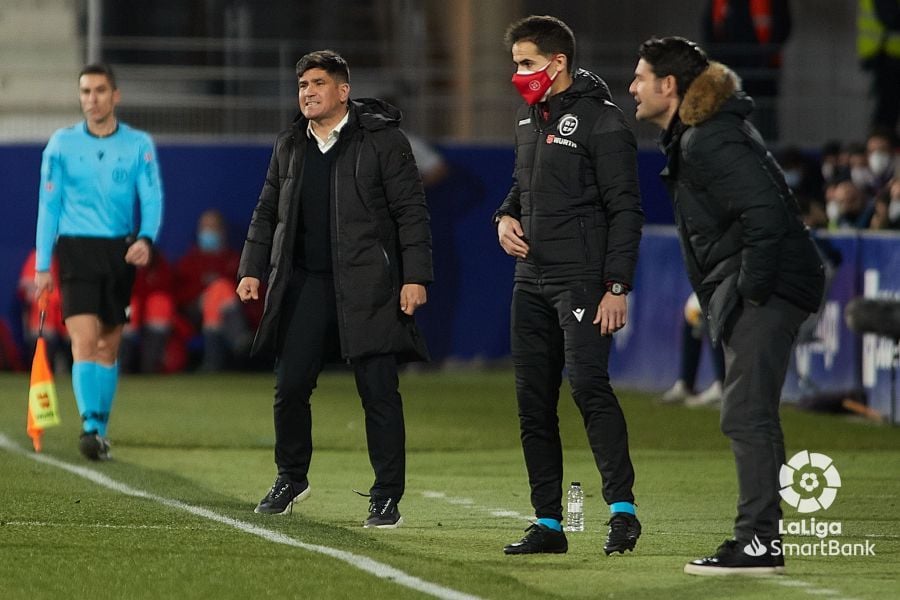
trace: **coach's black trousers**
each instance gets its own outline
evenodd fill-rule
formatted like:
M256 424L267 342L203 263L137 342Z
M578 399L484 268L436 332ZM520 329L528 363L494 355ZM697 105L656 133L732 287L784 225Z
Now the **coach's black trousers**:
M612 337L600 336L598 326L591 324L605 289L601 282L548 285L520 283L515 284L512 303L511 345L514 364L521 437L531 490L531 499L537 518L562 519L563 462L557 412L563 366L567 369L573 397L581 413L595 461L602 477L603 495L606 503L633 502L634 473L629 453L625 419L609 381L608 362Z
M285 295L279 339L280 350L276 363L276 385L274 407L275 437L275 459L279 475L297 483L306 483L312 452L310 397L325 363L341 358L334 285L332 277L313 275L300 271L294 273ZM375 481L369 492L376 497L390 497L398 501L403 496L405 479L405 430L396 359L393 355L379 355L352 360L358 392L363 404L370 462L375 473Z
M779 413L780 397L790 360L790 354L800 326L809 314L781 297L773 296L763 306L757 306L743 301L731 317L723 340L726 368L720 421L722 431L730 440L736 463L739 491L734 536L739 542L750 542L755 535L767 542L778 537L778 522L782 516L779 491L779 471L785 460L785 448Z

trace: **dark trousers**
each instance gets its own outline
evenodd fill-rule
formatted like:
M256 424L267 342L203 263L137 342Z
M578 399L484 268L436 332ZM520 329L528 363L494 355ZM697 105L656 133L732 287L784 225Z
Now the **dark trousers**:
M522 443L531 491L531 499L537 518L562 519L563 462L557 411L563 366L567 367L573 397L581 413L595 461L602 477L603 495L606 502L634 502L632 491L634 473L629 454L625 419L609 381L608 362L612 338L600 336L598 327L592 324L604 287L600 282L588 284L542 285L517 283L513 291L511 340Z
M780 397L790 359L790 354L800 325L809 314L784 299L773 296L764 306L756 306L744 301L731 317L723 342L726 364L726 370L720 428L730 440L737 468L739 495L733 537L742 542L750 542L755 534L762 540L771 540L778 537L778 522L782 516L780 505L778 472L785 461L784 442L779 413Z
M309 275L301 271L294 274L285 295L279 340L280 350L276 363L276 385L274 407L275 437L275 459L279 475L299 484L306 482L312 453L311 416L310 397L325 363L340 357L339 335L333 278ZM396 359L393 355L379 355L352 360L358 392L363 404L369 456L376 477L369 493L378 498L392 497L397 501L403 496L405 479L405 430Z

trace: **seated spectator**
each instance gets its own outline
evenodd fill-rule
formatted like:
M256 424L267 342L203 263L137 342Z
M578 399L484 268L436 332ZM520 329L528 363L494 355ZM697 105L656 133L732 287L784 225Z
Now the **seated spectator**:
M876 179L869 167L868 155L865 145L856 143L848 145L850 178L853 183L862 193L866 198L873 198L876 191Z
M214 209L203 211L198 221L196 244L176 263L177 301L180 310L203 335L203 354L200 367L202 371L220 371L230 367L243 366L246 362L253 332L260 317L259 311L261 303L242 304L235 293L236 279L240 256L237 250L228 247L226 222L222 213Z
M846 228L861 229L868 228L874 208L864 194L853 181L843 181L834 185L828 205L829 228L836 229Z
M129 322L124 326L119 356L120 370L129 373L170 373L183 370L187 361L185 327L177 327L177 317L174 294L174 278L171 265L160 250L154 249L151 256L151 262L145 267L137 269L129 307Z
M821 170L815 160L807 156L798 148L794 146L786 147L780 154L779 162L782 167L787 185L798 195L802 195L813 198L822 198L824 182L822 177Z
M882 192L894 176L900 174L898 167L899 158L895 156L893 136L889 133L881 132L873 132L866 141L867 161L867 166L872 175L872 187L876 195Z
M68 374L71 368L71 353L70 342L62 315L58 263L54 255L51 264L51 273L53 285L45 312L43 332L48 355L48 361L54 371L59 374ZM33 248L23 265L20 275L18 289L22 310L23 333L26 345L26 358L29 365L32 361L40 327L40 310L35 294L35 274L36 252Z
M896 231L900 230L900 175L891 180L882 192L877 196L874 207L874 211L870 225L871 229L880 230L889 230Z
M839 141L833 140L826 143L823 147L821 153L821 174L826 186L844 179L849 179L849 156L843 148Z

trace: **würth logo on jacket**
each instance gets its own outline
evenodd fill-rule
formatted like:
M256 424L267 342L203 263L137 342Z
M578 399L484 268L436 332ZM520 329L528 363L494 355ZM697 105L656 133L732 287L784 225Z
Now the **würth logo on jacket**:
M546 144L557 144L562 145L573 148L577 148L578 146L576 143L568 139L558 137L553 134L548 134L546 140Z

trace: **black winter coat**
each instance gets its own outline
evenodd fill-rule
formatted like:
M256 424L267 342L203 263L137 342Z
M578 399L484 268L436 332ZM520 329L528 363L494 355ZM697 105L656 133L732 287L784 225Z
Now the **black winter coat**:
M578 69L568 90L549 98L550 115L548 124L541 121L536 107L522 106L517 113L515 169L511 189L494 216L511 215L520 221L530 250L526 258L516 260L515 281L570 282L588 280L618 282L631 286L638 253L643 217L639 194L635 138L622 113L612 101L608 88L601 78L583 69Z
M350 102L348 121L339 134L331 175L331 248L341 348L345 360L375 354L395 354L400 361L427 360L427 349L414 321L399 309L400 286L408 283L427 284L433 281L429 218L422 185L408 141L399 128L400 111L374 98ZM300 207L299 188L302 179L308 120L299 115L291 127L278 135L258 203L254 211L240 261L239 277L249 276L268 282L264 313L253 346L253 353L275 353L282 300L291 274Z
M824 290L824 269L813 241L801 220L799 207L776 161L766 149L760 135L747 119L753 107L752 100L740 91L738 78L724 65L713 63L688 88L676 118L661 140L669 162L661 174L669 189L688 275L709 321L711 334L717 339L732 309L741 298L763 305L773 293L810 312L817 312Z

